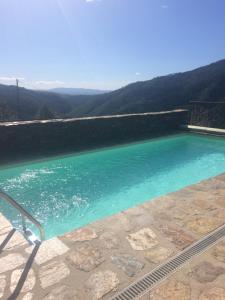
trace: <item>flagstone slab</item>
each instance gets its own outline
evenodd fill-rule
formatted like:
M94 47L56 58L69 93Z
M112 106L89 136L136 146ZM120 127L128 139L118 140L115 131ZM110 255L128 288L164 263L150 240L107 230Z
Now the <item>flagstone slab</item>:
M110 216L105 219L101 220L97 222L96 223L100 230L104 231L102 232L112 231L112 228L115 235L121 232L121 230L128 232L132 230L134 226L130 220L124 212L123 212L118 213L118 214Z
M127 218L133 226L131 227L134 227L138 225L139 227L143 227L150 226L154 221L153 217L149 212L143 205L139 205L128 209L123 212L126 216Z
M26 293L32 290L35 284L36 280L35 275L33 270L31 269L29 272L25 282L21 290L22 293ZM18 283L20 278L23 271L23 269L17 269L12 272L11 279L10 289L12 293L14 291Z
M11 250L24 245L28 243L27 242L24 237L20 232L16 231L14 233L4 248L4 252L6 250ZM3 242L8 235L9 232L6 233L8 234L1 235L0 238L0 245Z
M214 178L218 180L225 181L225 173L223 174L221 174L215 177Z
M93 298L88 298L93 300L97 299L100 299L107 294L112 291L115 291L117 287L119 284L119 280L114 272L110 271L111 270L107 270L105 271L99 271L91 275L87 281L85 285L87 290L91 296Z
M77 291L73 288L72 291L68 286L62 285L55 288L46 294L42 300L81 300L83 299L79 298Z
M38 250L38 251L35 257L35 262L39 265L40 265L47 262L52 259L64 254L68 252L69 248L60 240L57 238L53 238L49 240L43 242ZM30 254L33 250L33 246L32 246L28 248L27 247L26 252Z
M191 186L190 188L195 191L204 191L209 193L212 195L217 196L224 195L225 183L224 181L218 179L214 177L207 180L202 181L199 183Z
M142 229L134 233L132 233L127 236L127 240L128 240L131 246L134 250L144 250L149 249L153 247L158 244L158 242L156 234L149 228L142 228Z
M6 285L6 276L4 275L0 275L0 299L3 297Z
M220 243L214 247L212 251L212 255L213 255L215 259L221 262L225 263L225 242L222 242Z
M80 229L79 229L70 233L66 234L65 237L66 238L71 241L76 242L89 241L98 237L98 236L94 230L90 228L82 228Z
M187 285L181 282L174 279L172 279L161 285L150 293L150 300L191 300L191 288Z
M151 212L154 210L155 211L164 211L169 210L176 206L176 203L171 195L173 194L167 194L169 195L162 196L155 198L155 201L148 201L143 203L142 206Z
M213 196L209 193L205 192L198 192L196 191L194 196L192 200L191 200L193 204L194 205L199 208L202 209L209 211L216 209L216 208L215 204L213 200Z
M2 235L11 232L9 231L13 229L11 228L13 228L11 224L2 214L1 212L0 215L0 235Z
M23 296L22 300L32 300L33 298L33 293L29 292Z
M83 271L88 272L92 270L102 263L105 260L101 253L98 249L93 247L90 245L85 245L83 246L77 247L73 252L69 254L68 259L76 268Z
M189 213L185 210L181 209L177 207L175 208L174 208L169 212L171 216L172 221L174 222L174 220L182 221L183 224L183 221L187 219L189 217Z
M54 262L48 263L48 264L41 267L40 266L39 277L42 289L44 289L54 284L61 282L61 280L69 276L70 275L70 271L66 264L62 262L56 261L52 261Z
M225 209L223 208L219 208L217 211L213 212L212 217L216 219L218 223L217 227L218 227L224 224L225 216Z
M160 229L166 238L171 242L180 250L182 250L191 245L195 240L196 239L189 234L184 231L180 228L178 227L168 225L168 226L163 225L165 226L161 226Z
M225 195L223 196L217 197L215 200L216 204L217 204L222 207L225 208Z
M172 255L173 251L164 247L158 246L155 247L151 249L145 251L145 257L149 262L157 264L160 263L165 260Z
M111 256L111 259L112 263L116 265L116 266L124 271L124 273L130 277L132 277L138 273L138 272L144 268L145 265L146 264L138 260L134 257L127 255L113 255L115 256Z
M186 228L195 234L201 236L211 232L221 225L223 224L222 220L218 218L212 217L206 216L208 217L196 217L192 219L185 223Z
M5 272L13 270L24 264L26 261L24 257L21 254L17 253L11 253L13 254L9 254L1 258L0 259L0 274Z
M218 276L225 274L225 269L222 267L218 267L206 261L204 261L202 262L193 268L192 275L193 279L194 277L198 282L202 283L206 283L214 281Z
M118 237L116 237L116 235L112 232L105 232L100 236L99 240L103 243L104 248L109 249L118 249L119 247L119 242L120 242Z
M170 193L167 195L165 196L169 197L168 196L172 198L175 202L174 201L175 207L177 204L177 200L183 207L183 203L185 205L188 203L190 203L194 196L196 192L195 190L191 189L191 185L190 187L186 187L177 191Z
M199 300L225 300L225 290L224 288L214 287L210 289L209 290L203 291L199 298Z
M173 216L170 215L163 211L158 211L154 213L153 214L155 223L159 222L161 223L165 223L172 222L173 220Z

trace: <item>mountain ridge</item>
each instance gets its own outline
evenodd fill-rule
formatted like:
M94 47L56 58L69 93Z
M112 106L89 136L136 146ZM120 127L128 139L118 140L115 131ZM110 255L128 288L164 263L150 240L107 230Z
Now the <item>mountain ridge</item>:
M186 107L190 101L225 101L225 59L188 71L156 77L150 80L132 83L117 90L98 95L72 95L62 94L46 91L34 91L23 88L19 88L19 107L17 101L16 87L0 85L0 120L13 120L18 119L28 120L50 118L66 118L107 115L148 112L174 109Z

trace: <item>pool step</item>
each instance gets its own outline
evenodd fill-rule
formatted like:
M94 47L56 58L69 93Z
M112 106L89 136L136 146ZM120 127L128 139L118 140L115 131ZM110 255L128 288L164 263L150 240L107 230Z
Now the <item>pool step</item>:
M170 259L166 262L160 265L144 276L111 298L111 300L127 300L138 299L143 296L154 288L160 283L180 268L186 263L194 257L200 254L216 244L222 239L225 238L225 224L216 230L211 233L195 243L177 255Z

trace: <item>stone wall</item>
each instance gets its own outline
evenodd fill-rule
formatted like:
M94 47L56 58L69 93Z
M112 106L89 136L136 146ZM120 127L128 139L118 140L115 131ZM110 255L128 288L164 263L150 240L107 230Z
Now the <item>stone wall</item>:
M30 121L6 123L0 123L0 161L3 162L32 157L44 156L46 155L67 152L86 150L109 145L124 143L147 138L178 129L180 125L186 123L187 115L187 110L175 110L177 111L124 115L99 117L72 119L67 119L40 121Z
M205 127L220 128L225 129L225 102L194 102L191 104L190 111L190 125L200 126Z

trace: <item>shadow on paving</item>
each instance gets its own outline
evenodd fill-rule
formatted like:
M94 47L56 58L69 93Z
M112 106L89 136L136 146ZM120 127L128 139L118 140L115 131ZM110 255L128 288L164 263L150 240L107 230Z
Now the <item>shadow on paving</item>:
M17 299L17 298L20 293L27 278L29 272L31 268L35 257L38 251L41 244L40 242L37 242L34 247L21 275L16 287L11 295L12 296L9 296L8 300L13 300ZM0 246L0 254L2 253L4 248L10 240L15 232L16 230L14 227L9 233Z

